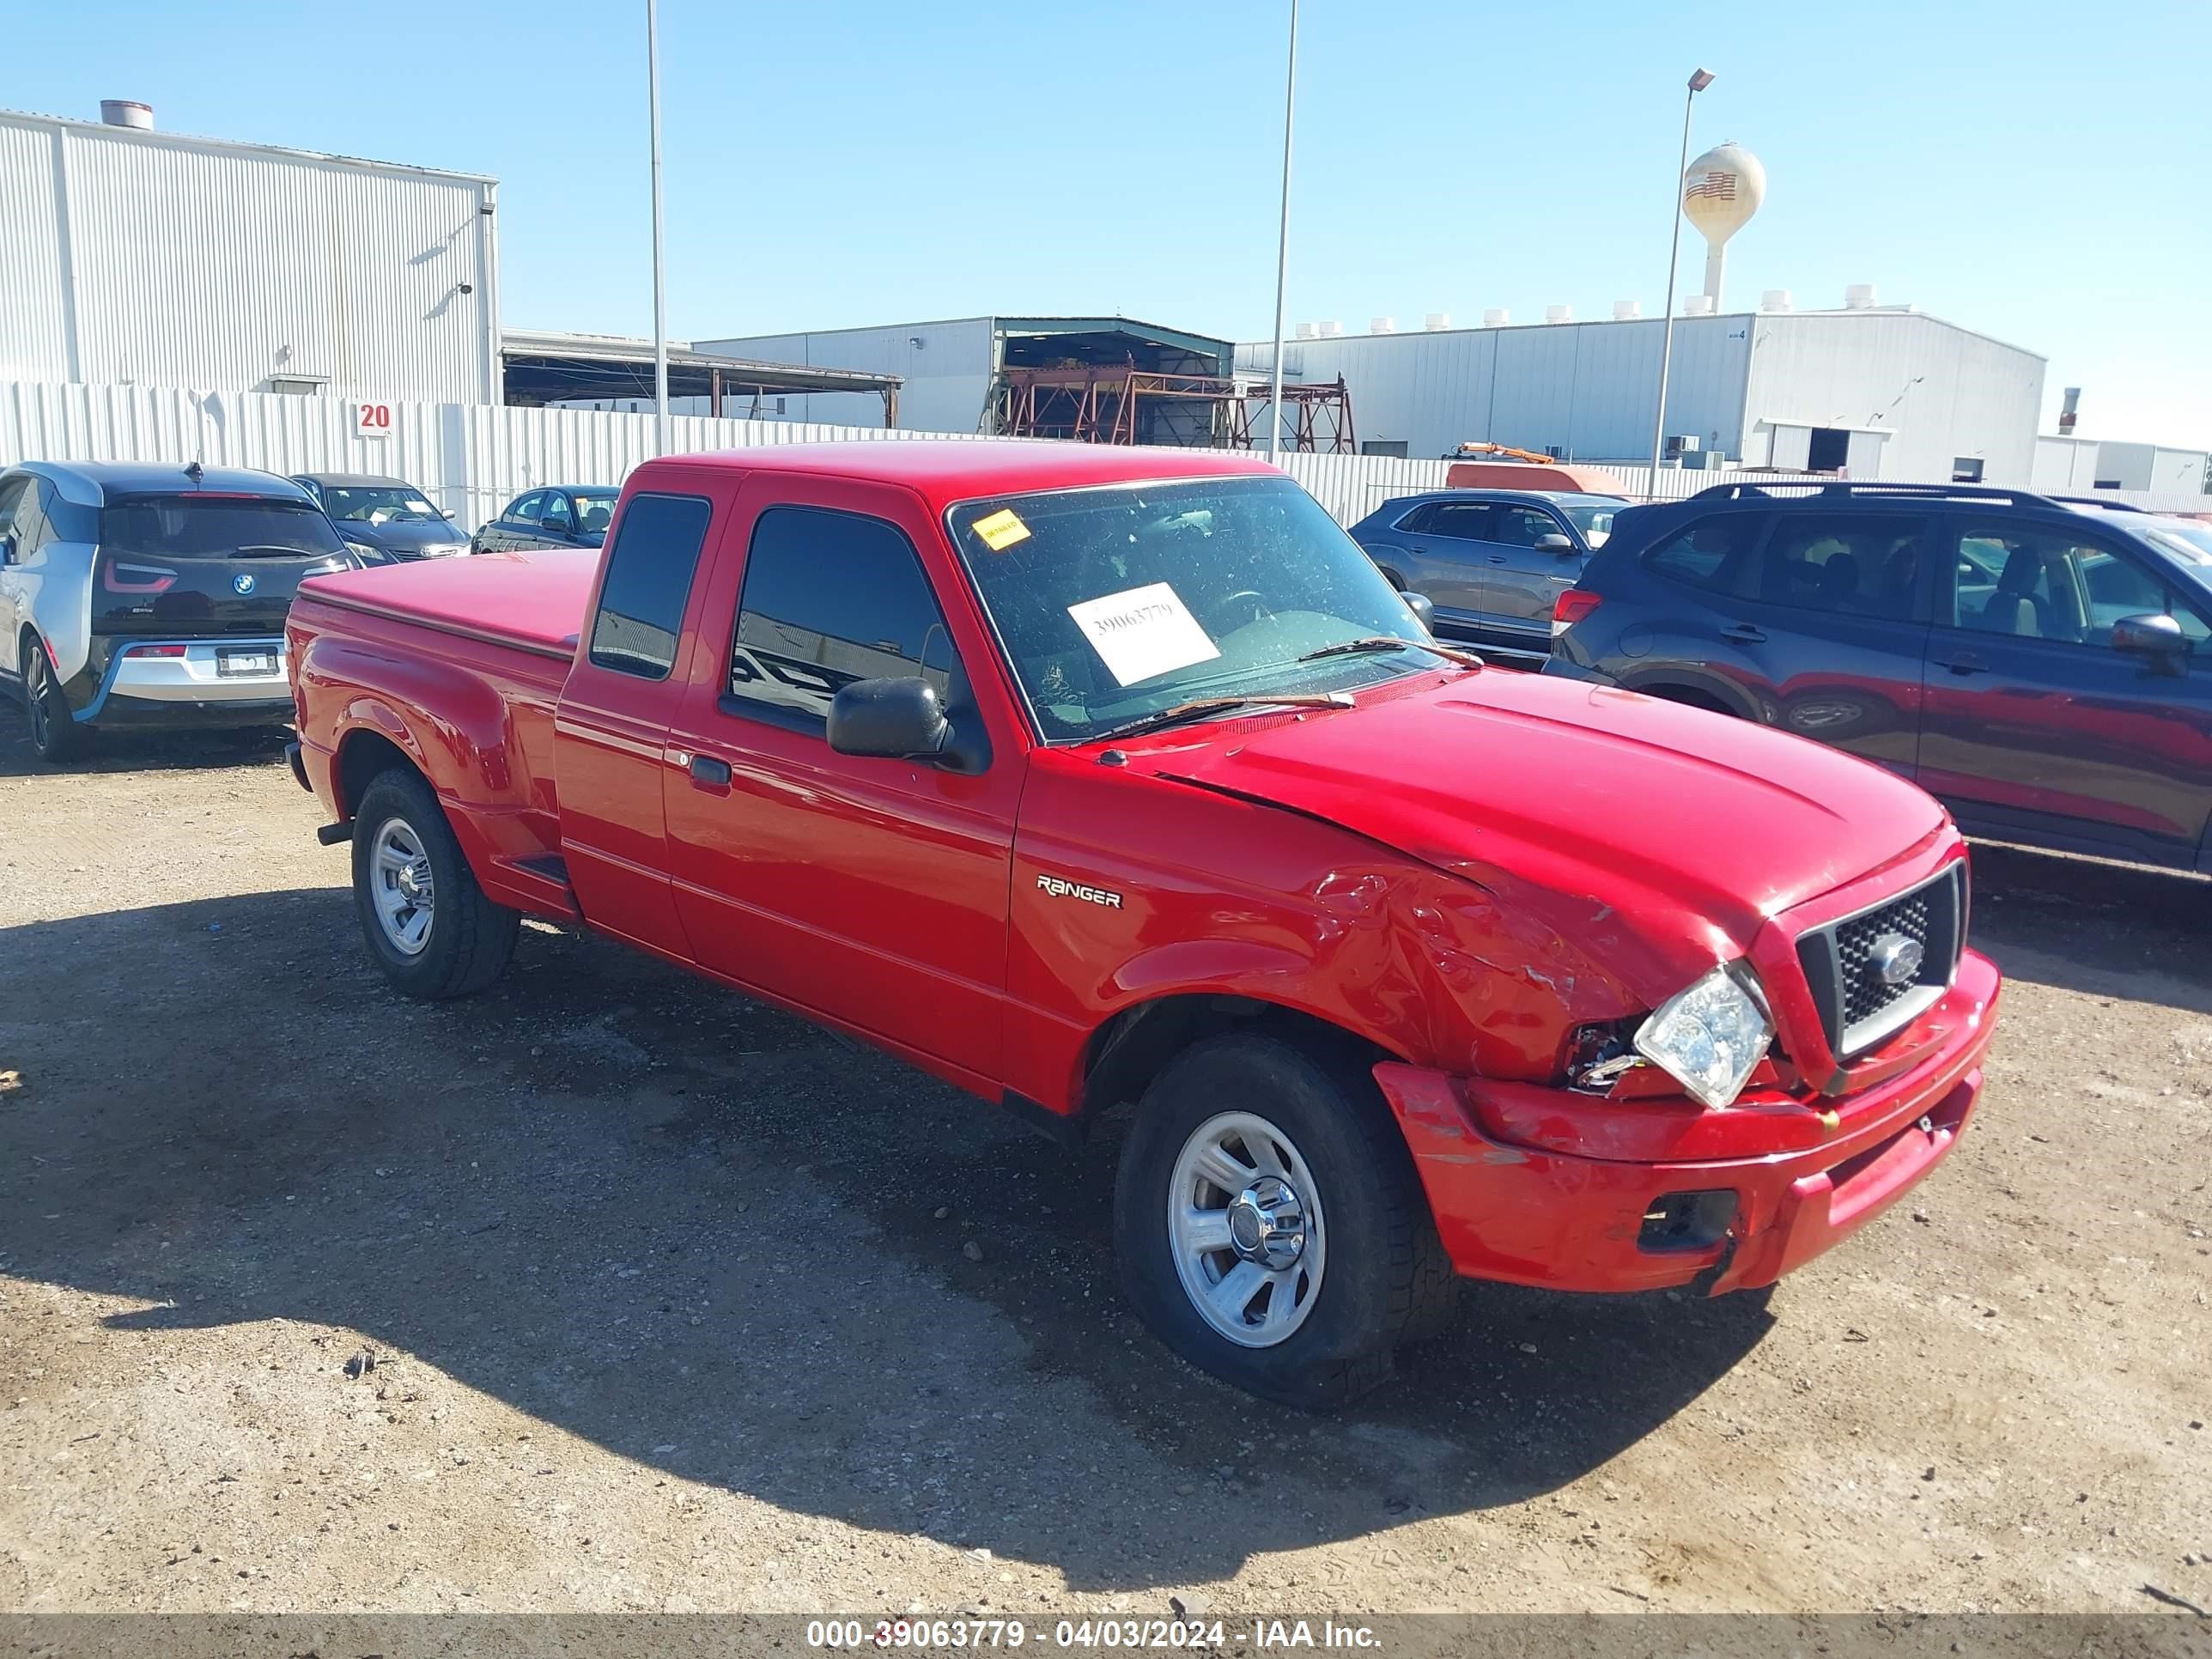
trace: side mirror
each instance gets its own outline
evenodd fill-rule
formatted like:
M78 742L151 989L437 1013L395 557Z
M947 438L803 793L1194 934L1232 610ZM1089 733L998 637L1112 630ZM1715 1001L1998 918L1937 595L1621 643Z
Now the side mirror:
M1577 550L1571 537L1555 532L1540 536L1534 544L1536 550L1562 556L1571 555Z
M3 534L0 534L0 564L11 565L16 562L19 542L17 533L11 529Z
M832 751L852 756L906 759L933 759L944 750L951 734L936 687L920 677L857 680L836 691L827 720L827 738Z
M1423 629L1433 634L1437 612L1432 602L1425 594L1407 591L1401 592L1399 596Z
M2111 641L2115 651L2145 659L2161 668L2176 669L2189 653L2191 645L2175 617L2160 613L2145 613L2121 618L2113 624Z
M456 509L444 509L441 515L447 520L454 520L457 516Z

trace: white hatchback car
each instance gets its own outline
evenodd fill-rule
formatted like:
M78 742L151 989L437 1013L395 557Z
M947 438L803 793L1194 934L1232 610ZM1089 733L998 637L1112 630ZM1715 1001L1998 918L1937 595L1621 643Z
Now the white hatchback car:
M28 462L0 472L0 681L22 696L35 750L50 763L70 758L95 727L281 725L293 714L284 663L283 622L301 578L359 565L321 507L300 486L271 474L242 470L148 465Z

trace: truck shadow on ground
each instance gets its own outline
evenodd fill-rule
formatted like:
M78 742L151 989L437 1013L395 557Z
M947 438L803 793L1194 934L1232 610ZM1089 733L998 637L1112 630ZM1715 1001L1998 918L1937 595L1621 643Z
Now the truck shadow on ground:
M2047 984L2094 996L2154 1003L2203 1015L2212 1010L2212 879L2042 853L2005 845L1978 843L1972 848L1973 903L1969 938L2012 978Z
M319 888L118 912L0 931L0 1036L23 1085L0 1097L0 1272L145 1304L107 1320L117 1329L185 1334L281 1318L305 1325L256 1334L342 1391L348 1345L308 1350L312 1327L337 1327L629 1459L799 1510L1058 1567L1076 1587L1129 1589L1225 1577L1249 1555L1382 1531L1417 1517L1524 1501L1594 1470L1681 1411L1754 1348L1771 1323L1763 1298L1575 1298L1472 1286L1459 1328L1406 1360L1400 1380L1338 1417L1309 1417L1260 1405L1170 1358L1121 1307L1109 1249L1112 1145L1072 1158L981 1104L896 1064L605 943L529 929L508 981L481 1000L424 1008L395 1000L365 963L347 895Z
M62 772L136 774L233 767L264 763L282 767L284 746L292 736L289 727L272 726L224 731L108 731L97 732L85 753L58 767L41 761L28 741L21 702L0 692L0 778L30 777Z

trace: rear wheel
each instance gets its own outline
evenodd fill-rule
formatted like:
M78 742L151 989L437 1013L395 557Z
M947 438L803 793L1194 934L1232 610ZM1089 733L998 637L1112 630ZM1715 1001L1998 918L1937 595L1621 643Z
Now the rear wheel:
M394 768L379 775L364 792L354 820L353 874L357 911L372 954L393 987L411 998L438 1000L480 993L497 978L512 956L520 915L484 896L428 783L412 770Z
M40 640L27 630L21 639L20 656L23 667L23 690L31 744L40 758L50 763L59 763L80 755L87 745L90 730L75 720Z
M1273 1036L1241 1033L1207 1039L1173 1059L1148 1089L1122 1154L1115 1198L1115 1243L1127 1296L1140 1316L1184 1359L1250 1392L1291 1405L1322 1408L1355 1398L1389 1377L1397 1346L1436 1333L1449 1318L1456 1288L1404 1144L1372 1084L1355 1060L1322 1055Z
M1380 571L1393 587L1401 592L1406 591L1407 584L1402 575L1394 568L1387 566L1377 566Z

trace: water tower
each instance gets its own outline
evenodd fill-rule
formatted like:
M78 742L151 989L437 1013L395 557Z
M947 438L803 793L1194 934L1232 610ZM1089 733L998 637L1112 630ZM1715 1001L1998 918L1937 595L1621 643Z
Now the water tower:
M1720 312L1727 241L1751 219L1763 202L1765 190L1765 171L1757 158L1731 140L1707 150L1689 165L1683 179L1682 212L1706 239L1709 247L1704 292L1714 313Z

